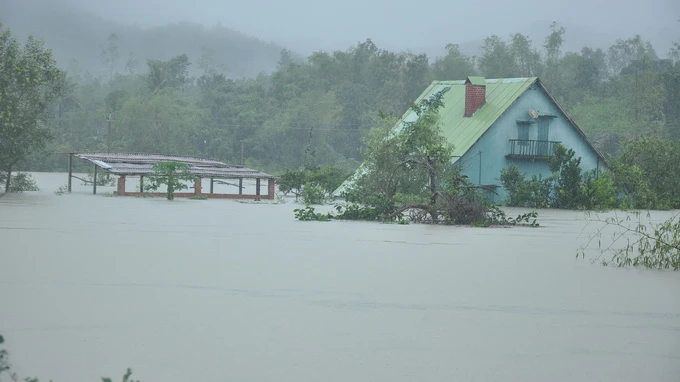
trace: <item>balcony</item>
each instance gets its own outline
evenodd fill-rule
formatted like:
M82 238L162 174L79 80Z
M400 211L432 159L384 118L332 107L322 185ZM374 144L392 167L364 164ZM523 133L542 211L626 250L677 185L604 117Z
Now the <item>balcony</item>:
M513 159L547 159L555 155L553 149L555 145L560 144L560 142L556 141L530 140L511 139L510 142L511 147L510 149L510 153L506 155L506 158Z

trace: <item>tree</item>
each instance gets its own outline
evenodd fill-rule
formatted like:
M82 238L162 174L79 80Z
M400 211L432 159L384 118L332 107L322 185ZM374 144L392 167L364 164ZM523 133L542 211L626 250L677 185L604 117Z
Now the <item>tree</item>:
M439 189L441 182L440 177L452 168L450 162L453 148L441 134L438 111L443 105L442 99L446 90L437 93L432 97L412 106L412 110L417 114L418 118L412 122L405 122L398 131L389 131L386 136L384 128L373 136L367 147L366 158L361 175L357 181L357 187L349 198L358 201L375 199L386 208L385 212L393 217L408 209L417 208L427 211L433 222L437 222L439 215L437 204L440 194ZM410 200L417 200L417 203L407 203L401 206L395 204L394 199L397 194L411 195Z
M533 76L537 76L540 70L541 60L540 54L532 46L532 41L526 36L517 32L516 34L512 35L512 40L510 44L510 49L515 60L515 66L517 69L517 74L526 77Z
M680 208L680 165L680 142L673 142L663 139L643 139L628 142L620 151L616 159L612 164L615 183L619 186L630 206L634 208L659 209Z
M5 191L10 191L11 173L19 162L27 158L30 153L43 149L51 137L50 132L44 121L49 106L63 91L62 73L58 68L50 50L46 49L41 41L30 36L22 48L19 43L11 34L9 29L0 24L0 83L0 171L5 173Z
M457 44L446 44L447 55L436 59L432 66L432 74L435 80L461 80L476 74L476 72L470 58L461 52Z
M482 74L488 78L496 78L513 77L518 73L512 50L502 38L496 35L492 36L485 38L482 48L482 54L479 59L479 68Z
M558 27L558 23L554 22L550 24L551 33L546 38L543 46L545 50L545 69L542 77L544 85L545 83L553 92L561 92L562 78L559 66L560 62L559 60L561 52L561 48L564 42L564 35L566 31L564 27Z
M556 181L556 185L554 206L558 208L575 209L584 206L584 199L582 183L582 174L580 165L581 157L575 158L575 150L569 149L559 144L554 146L554 156L549 159L549 166L554 175Z
M155 60L148 60L147 63L149 71L147 75L147 84L150 90L155 93L166 88L170 88L182 90L188 79L188 68L190 64L187 54L181 54L167 61Z
M160 162L153 165L154 174L149 177L150 184L145 187L150 190L158 190L162 185L167 187L166 196L168 200L173 200L175 191L187 189L188 187L184 182L189 181L193 181L197 178L190 173L190 166L187 164L176 162Z
M670 269L676 271L680 270L680 214L676 214L661 223L655 223L648 212L644 221L641 212L637 211L624 217L615 216L604 218L597 217L595 221L603 224L590 238L587 243L579 248L576 257L585 258L585 252L593 247L598 253L597 259L605 266L630 267L643 267L653 269ZM610 233L613 227L614 233Z

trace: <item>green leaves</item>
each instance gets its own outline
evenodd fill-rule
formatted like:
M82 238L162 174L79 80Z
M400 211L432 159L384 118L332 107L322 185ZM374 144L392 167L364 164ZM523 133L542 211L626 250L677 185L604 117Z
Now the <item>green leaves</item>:
M6 28L0 23L0 85L0 171L5 172L7 180L11 179L11 173L17 163L23 160L31 153L42 149L51 136L44 120L48 107L62 92L62 73L57 67L50 50L45 49L42 42L30 37L22 47ZM5 181L5 189L9 192L10 182Z
M168 200L173 200L175 191L187 189L188 187L184 182L190 182L195 181L196 177L190 173L190 167L188 164L176 162L160 162L153 165L154 174L148 178L150 183L144 186L150 190L157 190L162 186L166 186L166 196Z
M661 269L680 270L680 214L676 214L661 223L654 223L649 212L644 219L640 212L633 212L621 217L617 215L605 218L596 217L595 221L601 223L601 227L591 236L586 244L581 246L577 254L585 258L585 251L593 249L599 254L595 259L605 266L630 267L642 267L654 269ZM604 235L605 229L608 233L612 228L615 232L610 236ZM597 238L597 246L593 244Z

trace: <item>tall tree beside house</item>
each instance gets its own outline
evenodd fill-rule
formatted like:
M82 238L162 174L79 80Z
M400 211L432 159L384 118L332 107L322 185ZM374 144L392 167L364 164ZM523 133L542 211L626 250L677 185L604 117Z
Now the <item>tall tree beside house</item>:
M447 55L435 59L431 69L433 78L434 80L459 80L464 79L471 75L475 75L476 71L471 59L460 51L458 44L446 44Z
M516 62L511 47L500 37L496 35L485 38L482 48L482 54L479 59L478 63L481 74L488 78L499 78L516 77L518 73Z
M564 36L566 32L566 29L554 22L550 26L551 32L546 38L543 46L545 50L545 70L541 77L544 83L548 89L555 93L559 93L562 89L562 84L563 80L559 65L560 61L561 49L564 42Z
M62 73L58 68L50 50L44 47L42 41L29 37L23 47L12 35L9 29L0 24L0 169L4 174L6 192L11 189L11 174L18 163L28 157L32 152L42 149L51 137L50 133L44 119L51 104L62 93L63 83Z

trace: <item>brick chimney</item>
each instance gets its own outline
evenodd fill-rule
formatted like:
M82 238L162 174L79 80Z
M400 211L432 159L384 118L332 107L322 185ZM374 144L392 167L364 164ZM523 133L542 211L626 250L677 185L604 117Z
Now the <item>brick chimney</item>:
M482 77L469 76L465 82L465 108L464 117L470 117L483 106L486 100L486 80Z

